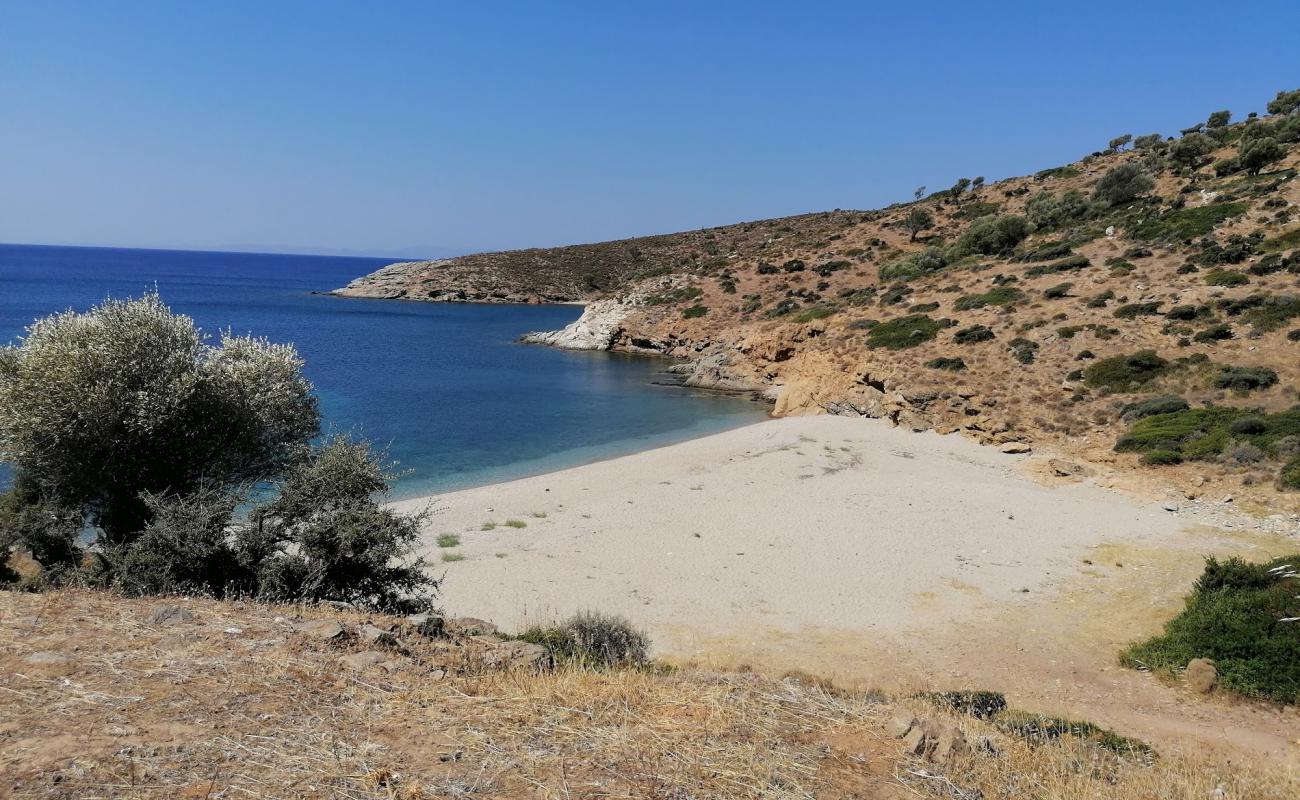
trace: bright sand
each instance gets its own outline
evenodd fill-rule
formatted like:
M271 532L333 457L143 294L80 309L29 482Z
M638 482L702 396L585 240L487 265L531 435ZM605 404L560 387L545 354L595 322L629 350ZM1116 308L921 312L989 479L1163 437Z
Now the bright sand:
M1251 708L1221 709L1230 719L1187 720L1175 690L1150 676L1116 666L1116 652L1126 643L1153 633L1175 612L1207 552L1238 552L1261 558L1286 547L1275 540L1246 539L1190 526L1158 505L1080 482L1049 486L1026 474L1040 456L1010 456L958 436L910 433L875 421L825 416L769 421L672 446L545 475L437 496L425 553L445 573L441 601L449 613L486 618L511 631L588 609L621 614L651 634L657 654L672 660L782 670L796 667L858 686L1003 689L1036 710L1078 714L1156 738L1204 729L1200 738L1275 752L1288 746L1286 728L1298 720L1263 719ZM433 540L445 532L460 536L460 546L441 550ZM442 564L440 554L455 552L465 559Z

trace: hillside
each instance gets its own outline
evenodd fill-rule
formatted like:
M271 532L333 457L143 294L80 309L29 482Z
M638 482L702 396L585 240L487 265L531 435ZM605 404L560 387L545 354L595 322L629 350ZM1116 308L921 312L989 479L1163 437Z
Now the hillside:
M1279 798L1295 796L1296 783L1274 767L1223 764L1204 755L1152 754L1144 745L1100 729L1006 708L1002 697L986 693L940 698L949 711L919 699L891 699L875 692L847 692L805 674L776 679L745 672L719 673L690 668L554 669L522 648L489 635L447 632L429 639L406 620L346 610L191 599L126 599L102 592L54 591L41 594L0 592L0 744L0 796L37 798L175 798L266 797L303 798L566 797L943 798Z
M759 392L774 402L775 415L828 413L882 417L912 428L965 433L987 443L1012 447L1045 445L1121 471L1148 462L1129 482L1177 486L1190 495L1235 496L1267 507L1297 509L1296 496L1275 490L1300 487L1300 417L1283 413L1296 403L1300 339L1300 121L1291 95L1280 93L1268 116L1228 125L1223 111L1177 138L1123 137L1076 163L990 184L966 181L906 204L869 212L838 211L596 245L487 254L443 261L393 265L337 291L339 295L431 300L584 300L589 308L570 331L532 338L558 345L662 354L684 360L679 370L690 385ZM1114 447L1136 421L1158 411L1147 431ZM1205 404L1236 408L1207 420ZM1167 404L1137 405L1159 397Z

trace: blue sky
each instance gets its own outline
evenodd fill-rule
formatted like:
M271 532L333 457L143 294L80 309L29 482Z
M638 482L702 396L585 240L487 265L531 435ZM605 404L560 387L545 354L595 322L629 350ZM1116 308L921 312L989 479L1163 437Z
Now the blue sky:
M1221 108L1259 112L1278 89L1300 87L1300 48L1285 43L1300 26L1300 4L1291 1L1074 3L469 2L19 2L0 0L0 241L417 255L602 240L832 208L871 208L908 198L918 184L939 189L961 176L1004 177L1074 160L1120 133L1174 132Z

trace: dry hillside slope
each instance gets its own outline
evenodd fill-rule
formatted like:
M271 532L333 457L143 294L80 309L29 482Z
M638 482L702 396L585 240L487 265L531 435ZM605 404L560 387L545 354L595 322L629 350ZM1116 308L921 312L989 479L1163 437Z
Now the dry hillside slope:
M471 797L496 798L969 798L1274 798L1295 797L1297 783L1272 766L1245 768L1164 752L1154 756L1137 743L1079 725L1066 734L1051 720L1007 709L986 721L937 709L926 702L839 691L805 675L775 681L751 674L652 669L593 671L487 658L512 646L483 635L428 638L403 620L349 611L184 599L125 599L103 592L61 591L37 594L0 591L0 796L31 798L400 798Z
M1144 411L1128 405L1176 394L1193 408L1209 404L1274 413L1294 407L1300 367L1300 115L1294 112L1162 138L1152 135L1062 167L973 188L959 187L875 212L838 211L596 245L487 254L442 261L393 265L336 292L341 295L429 300L585 300L590 305L572 330L535 339L564 346L656 353L683 359L680 370L690 385L761 392L775 402L775 414L833 413L888 418L909 428L964 432L988 443L1046 443L1096 462L1135 466L1143 452L1154 467L1139 474L1193 494L1232 495L1295 511L1294 496L1274 491L1284 464L1292 463L1290 484L1300 487L1300 415L1267 418L1267 430L1226 429L1236 419L1192 420L1167 440L1153 434L1114 454L1115 442ZM1128 364L1104 359L1154 353Z

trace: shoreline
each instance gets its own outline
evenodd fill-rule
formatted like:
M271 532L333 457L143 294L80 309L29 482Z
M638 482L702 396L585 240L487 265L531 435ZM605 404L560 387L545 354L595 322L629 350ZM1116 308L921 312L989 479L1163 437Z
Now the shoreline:
M1249 704L1186 707L1179 688L1114 664L1119 648L1157 632L1180 605L1206 554L1241 555L1258 560L1294 547L1294 541L1264 533L1219 531L1145 501L1079 480L1046 481L1030 477L1047 457L1006 454L963 437L905 431L884 422L826 415L772 419L673 444L545 474L397 502L399 510L433 506L421 552L443 579L440 601L448 613L489 619L508 632L549 623L584 609L619 614L649 632L657 656L672 663L813 673L847 686L899 690L984 688L1003 691L1021 707L1093 720L1167 746L1186 742L1294 758L1286 727L1300 725L1300 714L1277 714ZM455 547L437 547L438 536L456 537Z

